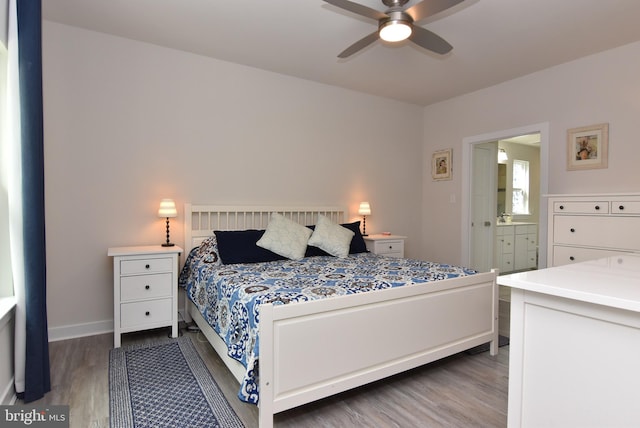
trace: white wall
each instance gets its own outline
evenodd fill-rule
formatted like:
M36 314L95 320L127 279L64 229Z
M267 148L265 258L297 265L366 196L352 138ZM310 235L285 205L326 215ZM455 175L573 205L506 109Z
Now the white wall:
M183 202L229 204L346 205L355 219L359 201L370 200L373 213L366 218L368 232L387 230L408 236L407 255L419 257L420 203L422 172L422 108L411 105L168 49L45 21L43 27L44 101L48 308L52 338L109 329L113 318L112 262L106 255L109 246L160 244L164 239L164 221L155 217L160 199L175 198L180 214L171 224L172 240L181 245L183 238Z
M460 202L462 186L460 173L463 138L548 122L550 131L548 188L550 193L623 192L640 192L640 176L637 169L640 164L640 152L637 148L638 120L640 116L640 43L635 43L538 72L489 88L429 106L424 109L424 159L428 160L435 149L453 147L454 179L447 182L433 182L430 178L430 169L424 169L423 208L424 215L423 232L424 251L421 256L428 259L459 262L461 255L461 217ZM574 171L566 171L566 131L570 128L602 123L609 122L609 167L605 169Z

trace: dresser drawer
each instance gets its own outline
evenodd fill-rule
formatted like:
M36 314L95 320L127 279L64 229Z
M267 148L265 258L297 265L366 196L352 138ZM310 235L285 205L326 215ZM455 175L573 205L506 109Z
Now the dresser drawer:
M640 250L640 217L584 216L554 216L553 231L553 243L593 247L600 247L610 249Z
M563 201L561 202L554 202L553 207L553 212L556 213L583 214L609 214L609 201Z
M121 329L127 329L136 328L142 326L154 324L155 325L165 323L168 325L172 323L172 312L171 310L172 298L127 303L122 303L120 312L121 318Z
M630 214L636 215L640 214L640 201L611 201L611 212L614 214Z
M557 266L581 262L607 257L621 253L621 251L578 247L553 246L553 266Z
M171 272L173 268L172 258L166 257L168 258L154 258L134 259L122 260L121 262L120 269L121 275L127 275L148 273L167 272Z
M172 273L164 273L160 274L143 275L131 276L127 276L121 277L120 285L121 289L120 294L122 301L125 301L163 297L170 297L172 294Z

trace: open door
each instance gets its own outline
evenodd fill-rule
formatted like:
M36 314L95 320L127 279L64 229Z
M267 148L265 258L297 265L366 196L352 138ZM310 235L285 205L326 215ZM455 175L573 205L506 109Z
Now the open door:
M473 145L471 180L471 192L472 198L470 218L471 222L470 227L470 244L471 252L470 267L479 271L485 272L493 268L494 256L494 244L497 198L496 194L497 182L497 142L491 142Z

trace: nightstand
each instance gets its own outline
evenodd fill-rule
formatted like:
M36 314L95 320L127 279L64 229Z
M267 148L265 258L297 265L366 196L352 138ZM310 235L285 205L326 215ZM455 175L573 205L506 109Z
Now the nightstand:
M178 337L177 308L178 258L183 249L177 246L167 247L155 246L116 247L108 249L108 256L114 257L114 349L121 346L121 334L136 331L167 326L171 326L171 337Z
M367 249L371 252L375 254L387 257L404 258L404 244L405 236L375 234L362 237L365 241Z

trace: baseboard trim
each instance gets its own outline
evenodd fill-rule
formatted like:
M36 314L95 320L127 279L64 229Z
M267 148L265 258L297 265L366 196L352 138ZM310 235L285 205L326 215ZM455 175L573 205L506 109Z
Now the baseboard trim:
M54 327L50 327L48 330L48 334L49 342L53 342L70 339L96 335L109 333L113 333L113 320L106 320L94 322ZM183 310L178 310L178 322L185 320Z
M9 383L5 386L4 391L0 399L0 404L5 405L12 405L16 403L17 397L15 393L14 386L14 379L12 376Z
M63 340L96 335L109 333L113 333L113 320L103 320L105 321L100 321L81 324L68 325L56 327L50 327L48 330L49 342L53 342Z

